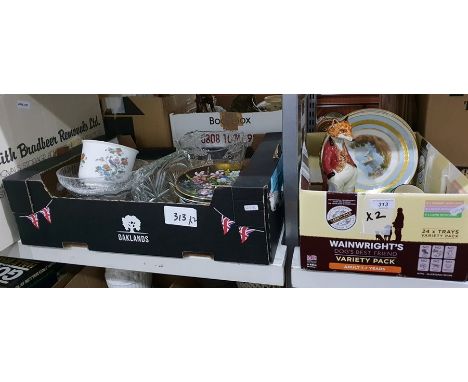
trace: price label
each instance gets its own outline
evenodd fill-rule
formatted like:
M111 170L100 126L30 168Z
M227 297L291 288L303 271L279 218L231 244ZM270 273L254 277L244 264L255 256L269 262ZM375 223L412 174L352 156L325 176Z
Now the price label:
M20 109L30 109L30 105L31 106L30 102L26 101L17 101L17 108Z
M362 233L373 235L376 239L381 240L388 241L392 239L392 235L394 232L394 228L393 223L395 219L396 202L394 198L375 198L369 197L363 204L365 207L362 223Z
M251 211L258 211L259 209L258 205L244 205L244 209L246 212Z
M377 210L388 209L395 209L395 200L393 199L372 199L370 202L370 204L372 208Z
M168 206L164 206L164 212L165 224L181 226L196 228L197 226L197 211L195 208L181 207Z

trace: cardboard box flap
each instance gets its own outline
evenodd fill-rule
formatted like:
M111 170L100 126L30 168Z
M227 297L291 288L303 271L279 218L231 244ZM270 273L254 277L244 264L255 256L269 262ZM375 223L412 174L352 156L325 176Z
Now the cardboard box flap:
M30 180L41 181L40 174L49 169L75 157L81 153L81 146L76 146L60 157L52 157L32 166L17 172L4 179L4 186L7 193L10 207L12 212L18 215L22 215L31 213L30 209L26 208L30 206L30 198L27 186L27 181Z
M419 157L419 161L417 181L417 186L427 193L459 194L468 194L468 179L443 155L430 143L425 139L421 135L417 134L417 138L420 150Z
M417 172L415 176L416 185L422 189L425 193L440 193L444 194L461 193L468 193L468 179L443 155L430 143L418 133L416 133L419 153L419 164ZM321 171L320 158L320 154L323 142L327 133L308 133L306 139L306 145L309 158L308 163L311 183L318 183L323 181Z

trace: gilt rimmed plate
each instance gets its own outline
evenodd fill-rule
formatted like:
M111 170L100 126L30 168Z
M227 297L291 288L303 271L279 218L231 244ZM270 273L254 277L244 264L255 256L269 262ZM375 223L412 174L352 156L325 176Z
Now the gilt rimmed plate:
M230 186L233 184L238 177L240 172L240 166L238 165L227 163L217 163L215 164L209 165L190 170L179 176L175 186L175 191L185 202L204 203L209 203L213 196L214 191L217 187Z
M348 120L353 127L352 133L354 138L353 142L346 142L350 154L358 168L358 174L356 186L356 192L387 192L402 184L409 184L416 173L418 162L418 148L414 133L408 124L401 118L395 114L381 109L364 109L347 114Z

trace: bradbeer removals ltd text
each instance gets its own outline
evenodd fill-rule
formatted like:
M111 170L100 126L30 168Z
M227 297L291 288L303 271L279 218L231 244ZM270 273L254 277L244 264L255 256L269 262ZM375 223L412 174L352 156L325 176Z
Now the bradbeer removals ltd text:
M0 164L8 164L20 158L22 159L30 155L32 155L66 141L74 137L82 134L99 126L100 124L97 114L95 117L90 117L87 124L84 120L79 126L66 131L66 130L61 129L57 132L58 136L42 137L38 137L36 141L32 144L28 144L24 142L18 144L15 151L11 146L0 152Z

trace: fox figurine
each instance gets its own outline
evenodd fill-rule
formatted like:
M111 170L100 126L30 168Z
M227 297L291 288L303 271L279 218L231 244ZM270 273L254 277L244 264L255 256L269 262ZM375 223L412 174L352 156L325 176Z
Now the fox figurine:
M322 169L327 179L328 187L328 191L337 192L354 192L358 173L356 165L349 153L345 141L353 142L352 126L347 119L341 121L334 120L327 131L328 135L322 151Z

